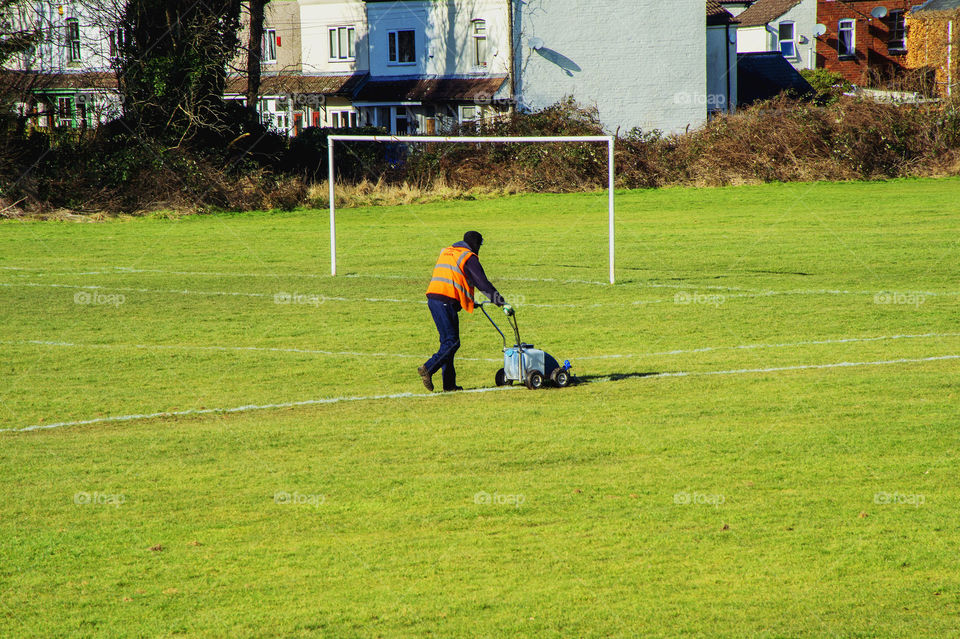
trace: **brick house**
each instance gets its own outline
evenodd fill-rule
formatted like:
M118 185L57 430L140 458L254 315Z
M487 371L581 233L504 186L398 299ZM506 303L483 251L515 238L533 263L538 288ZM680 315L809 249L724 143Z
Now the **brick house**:
M826 27L826 33L817 38L817 67L842 74L846 80L858 85L881 84L902 74L905 68L906 44L906 15L917 0L818 0L817 11L817 21ZM884 13L881 9L886 9L885 17L876 17Z
M914 8L908 16L908 51L906 66L929 71L932 76L935 92L942 97L949 98L956 96L960 90L960 0L928 0L922 5Z

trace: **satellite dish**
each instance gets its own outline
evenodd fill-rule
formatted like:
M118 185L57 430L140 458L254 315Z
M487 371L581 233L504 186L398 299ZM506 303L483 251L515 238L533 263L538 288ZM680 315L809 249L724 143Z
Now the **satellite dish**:
M814 30L815 37L819 37L823 35L827 32L827 27L823 24L816 24Z
M875 18L880 19L885 18L888 14L888 9L881 5L875 8L871 11L871 15Z
M532 49L537 50L544 48L544 42L541 38L537 37L533 37L527 42Z

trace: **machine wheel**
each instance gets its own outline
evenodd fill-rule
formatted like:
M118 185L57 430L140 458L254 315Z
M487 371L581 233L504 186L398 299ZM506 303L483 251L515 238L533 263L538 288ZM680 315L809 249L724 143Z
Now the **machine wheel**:
M512 380L507 380L505 376L505 370L502 368L496 372L495 377L495 382L496 386L512 385Z
M534 390L538 389L542 387L544 382L544 377L539 371L533 370L528 373L526 379L526 385L529 389Z
M570 379L569 374L564 368L556 368L551 374L551 379L557 386L561 388L566 387L569 383Z

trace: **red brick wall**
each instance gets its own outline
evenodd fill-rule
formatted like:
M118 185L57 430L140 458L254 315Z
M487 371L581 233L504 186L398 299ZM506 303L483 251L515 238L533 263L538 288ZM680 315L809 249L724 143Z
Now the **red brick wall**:
M817 0L818 23L825 24L827 32L817 39L817 67L840 73L852 83L863 85L867 83L868 74L891 77L904 69L905 54L890 54L887 44L890 33L888 21L871 17L870 11L881 5L891 11L896 10L907 11L920 0ZM856 19L856 33L855 37L856 57L851 59L840 59L838 52L838 35L839 19Z

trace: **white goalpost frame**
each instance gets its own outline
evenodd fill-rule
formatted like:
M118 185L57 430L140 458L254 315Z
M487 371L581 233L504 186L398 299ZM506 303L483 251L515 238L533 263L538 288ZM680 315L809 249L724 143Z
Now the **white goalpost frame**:
M615 258L614 237L614 136L520 136L516 137L502 136L483 137L457 136L402 136L380 135L333 135L328 136L328 168L330 224L331 275L336 276L336 245L334 144L338 141L380 142L439 143L449 142L458 143L548 143L571 142L606 142L608 149L608 224L609 248L609 283L614 284L614 262Z

